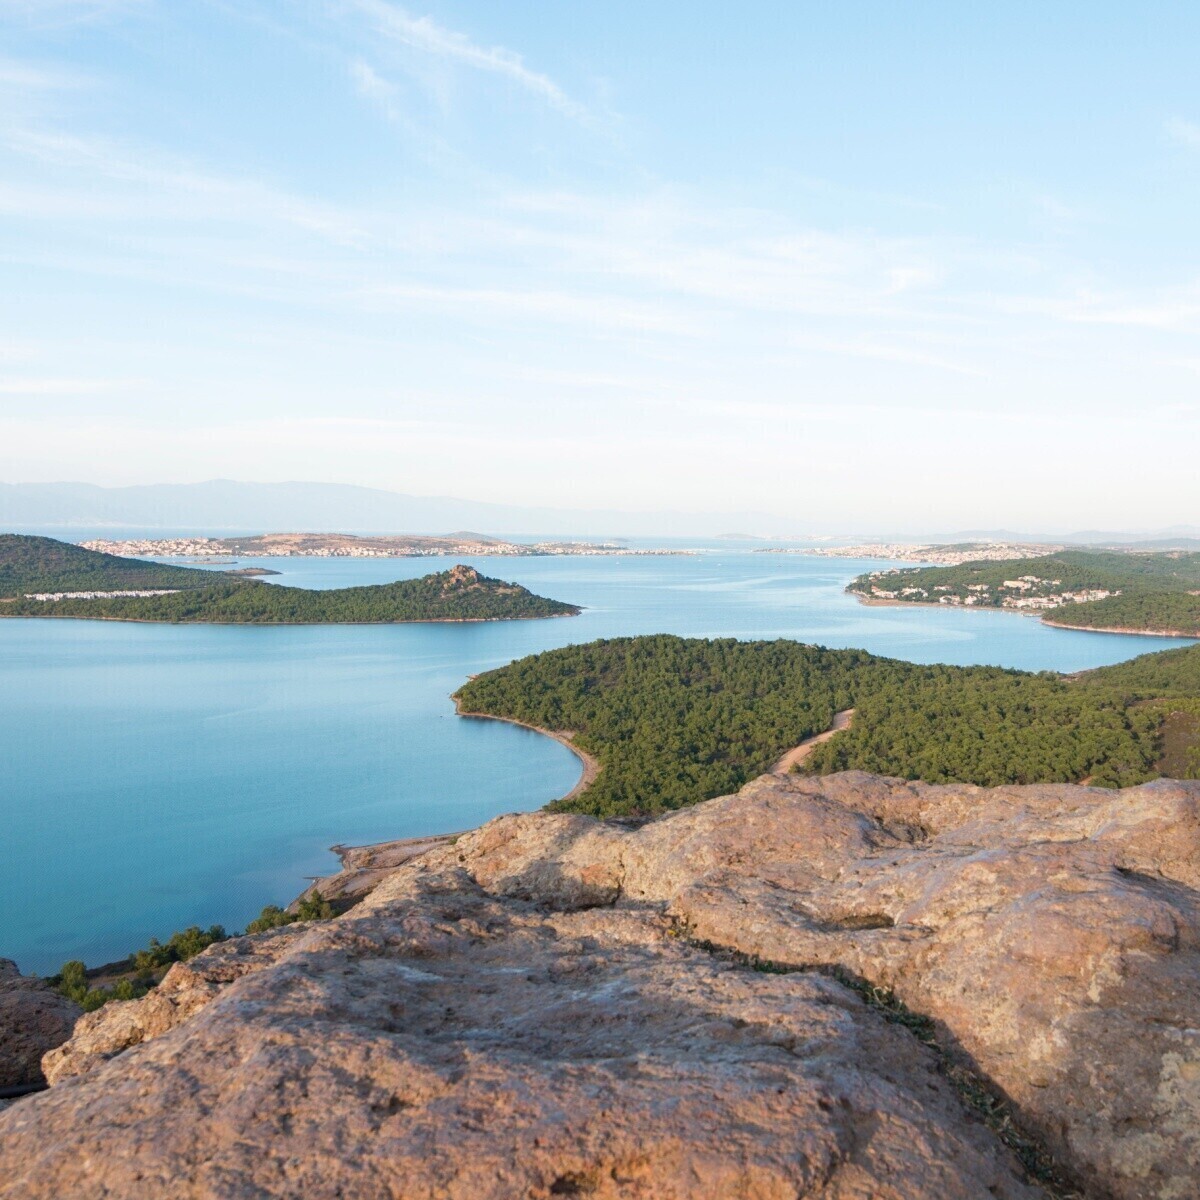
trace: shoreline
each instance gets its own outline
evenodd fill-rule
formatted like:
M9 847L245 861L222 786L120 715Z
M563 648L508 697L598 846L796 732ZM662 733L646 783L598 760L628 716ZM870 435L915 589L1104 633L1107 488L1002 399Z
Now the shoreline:
M456 715L463 718L500 721L518 726L553 739L571 751L579 760L583 768L580 779L568 793L546 803L555 803L572 799L580 794L595 781L601 768L599 761L587 752L579 748L572 740L572 734L553 730L508 717L498 716L487 713L464 710L457 696L452 696Z
M911 601L866 597L857 592L846 589L863 606L895 607L902 608L918 607L956 611L1000 613L1036 619L1046 627L1086 632L1151 637L1165 637L1196 640L1200 638L1200 633L1168 630L1155 630L1118 627L1100 627L1069 624L1046 619L1044 612L1058 610L1024 611L999 605L948 605L930 601Z
M420 618L386 621L217 621L211 620L175 621L162 619L108 616L83 616L76 614L16 614L0 612L0 618L35 621L48 619L150 624L169 626L204 626L276 628L293 627L362 627L416 624L479 623L507 621L554 619L581 615L584 609L580 608L575 612L555 613L538 615L502 617L458 618Z
M1046 620L1042 617L1042 623L1048 627L1095 633L1120 634L1153 637L1164 637L1188 640L1200 640L1200 632L1186 632L1182 631L1137 629L1121 627L1106 627L1075 625Z
M366 896L389 874L400 866L434 849L453 843L459 838L473 829L416 836L362 845L335 844L329 848L339 859L342 869L328 875L312 877L310 882L285 908L293 913L300 901L315 894L331 902L356 902ZM582 793L599 776L600 762L574 744L568 734L533 725L511 718L463 710L457 696L452 696L456 715L466 719L502 721L551 738L571 751L581 763L582 771L580 778L570 791L555 800L568 800Z
M327 875L311 877L307 886L285 907L285 912L294 913L301 901L315 895L335 904L340 903L350 907L366 896L394 870L432 850L451 844L470 830L410 837L355 846L338 843L328 848L339 857L340 870Z

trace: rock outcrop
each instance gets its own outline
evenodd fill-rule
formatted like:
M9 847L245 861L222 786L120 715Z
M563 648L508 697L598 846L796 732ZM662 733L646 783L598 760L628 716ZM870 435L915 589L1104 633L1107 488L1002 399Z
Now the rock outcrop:
M410 838L362 846L334 846L330 848L341 859L341 870L332 875L317 879L308 889L289 906L289 911L295 912L301 899L308 897L320 897L345 907L373 891L396 868L438 847L454 841L461 834L447 834L416 838Z
M0 1089L16 1088L43 1082L41 1059L46 1052L66 1041L82 1008L40 979L22 976L13 960L0 959Z
M822 1197L1019 1197L1040 1195L1010 1150L964 1101L957 1078L1001 1097L1086 1196L1178 1200L1200 1191L1200 785L1163 782L1117 792L1077 787L934 787L852 773L820 779L764 777L731 796L632 829L572 815L507 816L397 869L346 917L224 943L172 971L157 995L101 1009L46 1064L55 1087L0 1114L0 1196L325 1197ZM889 993L932 1022L938 1053L859 997Z

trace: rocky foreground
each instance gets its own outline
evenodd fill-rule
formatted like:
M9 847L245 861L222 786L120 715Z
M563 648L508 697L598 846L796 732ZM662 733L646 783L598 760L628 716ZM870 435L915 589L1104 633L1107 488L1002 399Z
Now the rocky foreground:
M76 1020L82 1012L80 1007L41 980L20 975L16 964L10 959L0 959L0 1094L42 1079L40 1061L47 1047L57 1046L69 1037Z
M226 942L173 969L154 994L82 1017L71 1040L44 1059L53 1087L0 1113L0 1197L433 1197L472 1200L568 1196L662 1200L1033 1197L1047 1194L1183 1200L1200 1192L1200 784L1154 783L1117 793L1064 785L992 789L911 784L853 773L819 779L763 777L736 794L632 829L579 816L537 814L502 818L393 871L346 917Z

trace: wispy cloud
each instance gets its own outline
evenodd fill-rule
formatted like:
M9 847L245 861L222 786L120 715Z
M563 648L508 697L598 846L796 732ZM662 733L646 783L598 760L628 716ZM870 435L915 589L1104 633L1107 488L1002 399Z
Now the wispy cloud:
M1175 143L1188 148L1200 150L1200 125L1179 117L1173 117L1165 122L1164 129L1167 136Z
M452 288L402 284L382 286L359 296L370 307L389 305L427 309L432 306L469 315L476 320L483 316L504 320L514 319L556 325L566 324L587 328L676 334L682 336L701 336L705 328L695 320L687 318L675 307L611 295L513 289Z
M49 68L33 63L0 58L0 88L34 92L73 89L86 86L89 81L81 75L55 68Z
M390 115L394 115L397 90L395 85L382 77L371 65L361 60L355 60L350 67L350 72L357 91L360 95L378 104Z
M973 366L952 360L912 345L884 343L862 338L834 339L802 334L791 338L792 344L799 348L848 357L875 360L938 370L971 377L982 377L986 372Z
M122 16L134 11L150 7L155 0L0 0L0 18L19 19L38 26L51 26L87 22Z
M548 76L528 67L520 54L501 46L486 47L476 44L464 34L442 27L428 17L413 17L402 9L383 0L348 0L348 6L368 19L378 33L413 49L481 71L501 76L544 101L565 115L582 120L589 116L587 108L570 97L561 86Z
M124 379L28 378L0 378L0 395L53 397L58 396L86 396L101 392L123 391L142 384L143 380Z
M1094 292L1081 292L1069 297L1019 297L996 300L997 309L1013 313L1041 315L1069 323L1120 326L1131 328L1181 332L1200 330L1200 287L1165 290L1149 297L1126 294L1102 294Z
M144 210L148 186L160 195L174 197L166 211L169 215L189 212L215 218L222 216L264 216L299 227L341 244L354 244L362 239L362 230L341 210L282 192L254 179L224 177L195 168L192 164L145 149L129 147L109 139L30 129L11 129L0 133L0 141L11 149L42 163L117 184L136 185L138 205ZM77 196L79 211L130 215L127 207L109 197ZM38 198L57 212L52 193ZM24 215L42 215L31 210ZM69 206L71 196L62 197ZM8 198L19 198L19 191Z

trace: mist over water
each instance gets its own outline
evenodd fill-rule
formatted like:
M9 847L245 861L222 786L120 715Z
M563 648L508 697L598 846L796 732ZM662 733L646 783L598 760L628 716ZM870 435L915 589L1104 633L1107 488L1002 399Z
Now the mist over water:
M486 574L516 581L544 595L586 606L581 617L519 622L336 627L165 626L62 620L0 620L0 818L7 863L0 877L0 956L15 958L24 971L52 972L70 957L98 964L189 924L242 927L267 903L287 903L313 875L337 869L327 847L468 828L503 812L534 809L571 789L580 771L574 755L550 739L502 723L459 719L448 697L468 676L557 645L642 633L795 639L921 661L1074 671L1185 643L1054 629L1010 613L863 606L842 591L850 577L880 564L721 550L680 557L489 558L465 560ZM417 577L452 565L447 559L270 559L238 561L282 572L269 582L306 587L339 587Z

